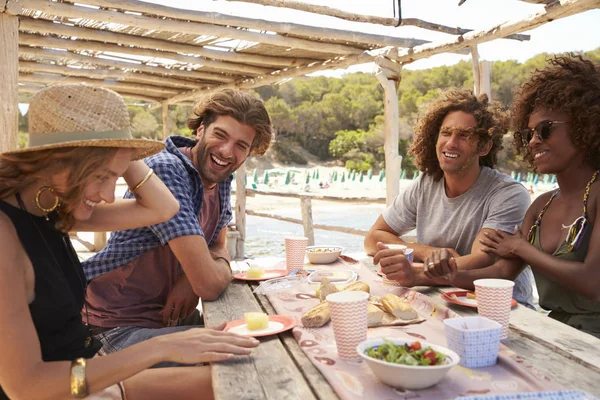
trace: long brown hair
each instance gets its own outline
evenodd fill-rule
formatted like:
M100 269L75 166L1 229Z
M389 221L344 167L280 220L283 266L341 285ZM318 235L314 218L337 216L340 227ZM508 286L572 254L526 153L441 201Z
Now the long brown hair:
M492 147L486 155L479 158L479 165L493 168L497 161L497 153L502 147L502 137L507 131L508 121L498 102L489 102L486 94L476 97L472 91L464 89L457 89L444 92L439 98L430 105L425 115L420 118L415 128L415 138L408 153L415 155L415 163L420 171L432 176L437 181L444 175L440 167L436 152L436 143L443 120L451 112L460 111L470 114L474 117L477 123L475 130L478 140L478 151L484 148L488 142L492 141Z
M568 56L557 56L548 60L549 65L541 70L536 70L518 91L513 104L513 125L515 130L514 139L514 144L518 152L522 153L531 166L535 169L534 160L527 147L522 144L519 130L528 128L529 118L536 108L543 108L566 113L570 119L570 137L574 145L583 152L585 161L595 169L600 169L600 66L580 56L570 55Z
M83 199L85 188L94 178L94 174L114 156L118 149L114 148L88 147L72 147L57 149L35 151L10 155L0 154L0 199L17 194L25 188L41 180L47 179L50 173L57 173L69 170L67 181L68 190L63 192L57 190L61 203L57 210L58 218L56 226L59 230L66 232L71 229L75 222L73 212Z
M242 124L248 125L254 129L256 133L251 147L250 154L259 155L263 155L267 150L273 138L273 130L268 113L262 101L248 93L234 89L225 89L214 93L204 98L193 107L193 116L188 119L187 125L194 133L203 122L205 129L220 116L230 116Z

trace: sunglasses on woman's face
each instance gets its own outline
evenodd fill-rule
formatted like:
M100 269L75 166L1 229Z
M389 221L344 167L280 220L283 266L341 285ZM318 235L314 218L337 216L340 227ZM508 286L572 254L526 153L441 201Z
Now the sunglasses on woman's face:
M520 136L523 146L527 146L535 134L540 141L546 140L550 135L556 124L562 124L566 122L561 121L557 121L545 120L540 122L533 128L527 128L523 129L518 132Z

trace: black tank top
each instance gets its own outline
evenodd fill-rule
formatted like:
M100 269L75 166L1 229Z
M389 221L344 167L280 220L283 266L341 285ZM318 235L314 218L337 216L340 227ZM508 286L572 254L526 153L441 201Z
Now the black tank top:
M81 311L84 300L84 290L79 276L84 277L82 268L66 234L55 229L53 221L48 221L44 218L35 216L0 200L0 211L4 212L13 222L20 241L31 261L35 275L35 297L29 308L38 336L44 361L59 361L72 360L80 357L89 358L93 357L101 347L101 343L93 338L86 348L86 341L89 336L89 330L81 321ZM0 399L7 399L6 395L0 387ZM56 265L55 258L60 267ZM40 235L44 237L46 244Z

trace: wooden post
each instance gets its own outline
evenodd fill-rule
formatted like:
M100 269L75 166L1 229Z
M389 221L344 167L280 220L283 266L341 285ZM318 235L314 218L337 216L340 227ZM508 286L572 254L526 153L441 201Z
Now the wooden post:
M0 152L10 151L17 148L18 121L18 59L19 55L18 48L18 17L2 13L0 13ZM0 8L4 8L5 0L0 0L1 5Z
M312 211L311 196L300 196L301 204L302 220L304 232L304 236L308 238L308 246L313 246L315 242L314 239L314 229L312 215Z
M164 139L169 135L168 128L168 110L169 106L166 102L162 102L162 139Z
M107 239L107 232L94 232L94 251L98 252L99 251L106 247Z
M246 167L244 162L236 171L236 213L235 211L236 228L239 234L236 243L236 259L240 260L244 260L244 251L246 231Z
M474 85L474 92L475 96L479 96L481 93L481 85L479 55L477 45L475 45L470 47L471 52L472 68L473 77Z
M401 65L399 64L395 71L390 71L388 62L381 62L376 59L375 61L379 66L378 71L375 75L384 89L385 138L385 143L384 147L385 155L386 183L386 204L390 205L399 193L399 185L402 157L398 154L399 131L399 122L398 99L397 90L401 77L400 73Z
M480 87L481 93L486 93L489 100L492 100L491 93L491 63L488 61L480 61Z

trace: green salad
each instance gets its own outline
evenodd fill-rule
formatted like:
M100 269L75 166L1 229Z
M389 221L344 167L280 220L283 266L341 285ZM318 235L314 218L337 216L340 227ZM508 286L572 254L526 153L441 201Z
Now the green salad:
M446 364L447 360L445 355L434 350L430 347L423 348L419 341L412 342L411 344L396 345L390 341L386 341L382 345L370 348L365 351L365 354L370 357L387 362L405 365L420 366L426 366Z

